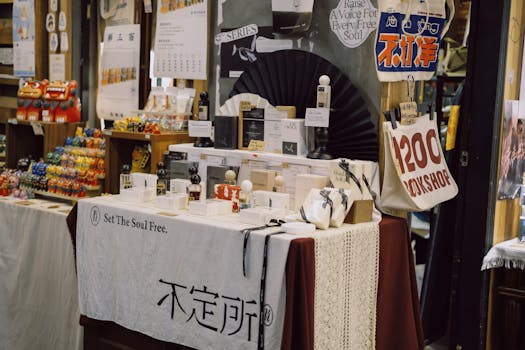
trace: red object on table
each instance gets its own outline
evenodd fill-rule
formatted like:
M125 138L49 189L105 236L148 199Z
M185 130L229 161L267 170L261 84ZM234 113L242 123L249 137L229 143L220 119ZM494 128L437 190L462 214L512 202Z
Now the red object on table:
M404 219L385 216L380 224L380 244L376 337L376 350L396 349L411 350L423 349L424 342L413 257L406 223ZM302 238L291 241L286 268L286 309L281 349L294 350L314 350L314 320L315 248L314 240L310 238ZM115 349L123 348L152 350L159 349L183 350L190 348L157 340L143 334L125 328L113 322L95 320L81 315L80 324L85 327L84 350L107 348L108 344L113 344ZM76 234L77 206L75 206L68 217L68 224L74 245Z

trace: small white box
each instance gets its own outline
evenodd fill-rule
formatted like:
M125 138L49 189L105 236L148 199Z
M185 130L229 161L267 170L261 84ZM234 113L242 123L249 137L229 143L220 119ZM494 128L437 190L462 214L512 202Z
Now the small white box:
M187 194L182 194L168 194L164 196L158 196L156 200L156 204L158 208L169 210L180 210L187 209L188 205L188 198Z
M144 202L144 194L145 190L143 188L141 189L135 188L132 188L128 189L121 189L120 192L119 199L125 202L140 203Z
M265 152L276 153L282 153L282 130L281 119L277 120L264 120L264 141L265 149L264 147Z
M191 183L191 181L186 179L171 179L170 182L170 192L173 193L185 193L187 192L187 188Z
M254 191L253 193L254 205L258 207L267 207L284 209L288 210L290 206L290 195L287 193L276 192L266 191Z
M304 155L307 153L306 142L306 138L305 119L282 119L281 122L282 151L283 154L294 155L298 156L300 155Z
M242 209L239 214L239 218L242 223L250 224L258 226L265 225L269 223L273 219L278 219L282 218L286 215L286 211L284 209L276 208L270 208L258 207L256 208Z
M190 214L201 216L211 216L224 215L231 214L232 210L232 205L230 201L227 201L212 199L204 201L189 201L189 208Z

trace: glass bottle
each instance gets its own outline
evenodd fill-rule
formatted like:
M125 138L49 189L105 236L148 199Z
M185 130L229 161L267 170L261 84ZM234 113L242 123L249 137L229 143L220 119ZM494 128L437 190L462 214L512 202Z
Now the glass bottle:
M200 200L202 189L202 187L200 183L202 178L198 175L198 171L196 167L190 167L189 171L190 175L190 180L191 184L189 184L187 188L188 198L189 201L195 200L196 201Z
M125 163L122 167L120 177L120 190L132 188L131 171L130 165Z

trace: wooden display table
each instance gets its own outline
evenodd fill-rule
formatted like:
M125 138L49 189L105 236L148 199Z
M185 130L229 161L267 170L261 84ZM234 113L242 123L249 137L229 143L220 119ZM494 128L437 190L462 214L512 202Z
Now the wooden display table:
M19 159L30 155L35 159L43 157L49 152L53 152L56 146L64 146L67 136L74 136L76 128L85 126L83 122L75 123L64 123L46 122L38 121L34 122L19 120L13 118L8 120L6 131L7 144L6 159L6 166L9 168L15 168ZM33 128L32 123L41 125L44 135L35 135Z
M188 132L186 131L158 134L151 134L121 131L105 130L103 134L106 141L105 172L106 171L105 191L112 194L117 194L119 191L119 175L123 164L131 164L131 155L134 147L138 144L151 144L150 173L156 173L157 167L157 163L162 160L162 153L167 150L169 145L174 144L192 142L193 139L189 137Z

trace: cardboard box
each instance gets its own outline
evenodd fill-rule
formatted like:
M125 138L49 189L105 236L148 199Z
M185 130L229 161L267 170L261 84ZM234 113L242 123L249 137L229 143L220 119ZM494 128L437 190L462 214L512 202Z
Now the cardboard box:
M253 191L259 191L257 190L266 191L272 191L274 186L275 179L276 173L274 170L256 169L252 169L250 172L250 179L253 185Z
M353 204L344 222L346 223L353 224L363 223L372 221L373 207L373 200L356 200Z

